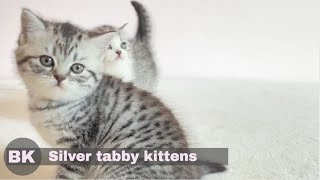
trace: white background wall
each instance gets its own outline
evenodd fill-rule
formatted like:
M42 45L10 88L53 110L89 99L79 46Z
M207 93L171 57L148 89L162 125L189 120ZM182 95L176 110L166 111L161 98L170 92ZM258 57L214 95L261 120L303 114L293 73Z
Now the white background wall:
M293 81L315 81L319 80L320 8L320 1L316 0L225 0L141 0L151 13L154 23L154 44L159 65L163 77L199 77L212 78L221 77L246 78ZM13 53L19 29L19 18L21 7L26 7L37 12L46 17L61 20L69 20L85 27L92 27L103 24L109 24L120 25L129 21L129 26L127 30L133 34L136 23L135 13L128 0L23 0L0 0L0 79L16 78L14 67Z

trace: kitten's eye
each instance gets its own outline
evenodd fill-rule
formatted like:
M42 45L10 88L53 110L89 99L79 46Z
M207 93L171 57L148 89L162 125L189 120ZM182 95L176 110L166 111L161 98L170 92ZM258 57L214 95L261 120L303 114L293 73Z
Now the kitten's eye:
M108 49L112 49L112 47L109 43L108 48Z
M43 66L48 67L53 67L54 66L54 62L52 58L49 56L44 55L40 56L40 62Z
M122 49L126 49L127 47L127 43L126 42L122 42L120 46L121 46Z
M72 65L70 69L71 69L71 71L77 74L80 74L84 69L84 65L77 63L76 63Z

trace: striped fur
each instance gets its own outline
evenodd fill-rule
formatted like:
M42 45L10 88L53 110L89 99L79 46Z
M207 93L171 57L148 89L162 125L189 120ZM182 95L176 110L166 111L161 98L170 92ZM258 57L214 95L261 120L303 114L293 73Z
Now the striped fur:
M184 133L171 111L158 99L148 92L139 89L130 83L124 83L119 79L109 76L103 75L103 47L110 39L110 33L103 34L85 30L68 23L48 22L38 17L29 10L22 10L22 29L16 54L17 66L21 77L24 81L29 93L29 106L31 117L31 122L43 138L55 147L84 148L97 148L101 147L108 148L184 148L188 147ZM129 166L97 166L92 167L84 164L75 164L59 166L56 177L60 179L96 178L111 179L119 178L152 179L200 178L203 173L198 166ZM55 64L51 67L43 66L39 60L42 55L51 56ZM82 63L85 67L84 71L78 74L71 72L70 67L75 63ZM64 80L58 84L55 75L64 76Z

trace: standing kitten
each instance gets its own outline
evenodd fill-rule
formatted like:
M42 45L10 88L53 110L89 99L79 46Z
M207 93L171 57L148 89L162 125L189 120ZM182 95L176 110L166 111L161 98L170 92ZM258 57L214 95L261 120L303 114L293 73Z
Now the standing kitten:
M106 52L105 63L104 61L105 67L105 72L108 74L121 79L125 82L134 82L135 80L135 74L134 69L135 61L132 56L131 49L132 51L132 46L130 42L126 40L123 32L123 28L124 28L126 24L117 30L117 34L112 38L107 46ZM145 87L140 87L143 88Z
M188 147L184 133L171 111L158 99L147 92L134 87L131 83L123 83L119 79L104 75L103 64L104 47L116 33L109 33L99 34L78 27L69 23L50 22L38 17L29 10L23 9L21 17L21 31L18 46L15 52L18 71L26 86L29 94L29 107L32 123L43 138L55 147L84 148L95 148L99 147L112 148L184 148ZM83 164L76 163L72 165L63 165L59 166L56 177L63 179L68 178L77 179L82 178L123 179L127 178L142 179L150 178L155 179L164 178L168 179L179 178L199 178L205 173L200 166L192 166L152 165L148 166L138 165L132 165L118 166L114 165L96 166L90 166ZM225 170L223 166L217 166L210 170L217 172Z
M99 32L118 31L118 35L113 38L106 48L105 67L105 72L108 74L119 78L126 82L132 82L138 87L145 90L151 91L155 90L155 87L157 83L157 78L158 74L156 65L154 59L151 46L151 24L149 16L145 8L138 2L132 1L131 3L135 9L137 13L138 17L138 27L136 35L134 39L127 39L123 31L125 25L120 28L116 28L108 25L98 27L93 31Z

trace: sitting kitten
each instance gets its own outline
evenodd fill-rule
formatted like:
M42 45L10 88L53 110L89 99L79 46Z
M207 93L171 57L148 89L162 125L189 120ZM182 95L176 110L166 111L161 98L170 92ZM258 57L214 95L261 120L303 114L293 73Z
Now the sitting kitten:
M69 23L51 22L38 17L29 10L23 9L21 17L21 32L17 48L15 52L18 71L27 88L29 96L29 107L32 123L43 138L55 147L76 148L96 148L100 147L111 148L184 148L188 147L184 133L171 111L158 99L149 93L134 87L131 83L124 83L120 80L111 76L104 75L103 63L104 55L104 46L117 34L113 32L100 34L80 28ZM195 166L151 165L147 166L139 165L130 165L120 166L112 165L92 166L76 163L72 165L63 165L59 166L56 177L60 179L79 179L83 178L116 179L156 179L199 178L207 172L208 166ZM211 172L223 171L225 167L218 165L211 168Z
M121 79L126 82L132 82L138 87L142 89L150 91L154 91L157 83L157 67L155 63L151 48L151 25L150 19L146 10L140 3L133 1L131 3L135 9L137 13L139 22L137 31L136 35L134 39L127 39L123 31L125 25L119 28L116 28L112 26L106 25L95 28L94 31L100 33L114 31L118 31L118 35L113 38L106 48L105 69L106 74L114 76Z

